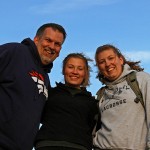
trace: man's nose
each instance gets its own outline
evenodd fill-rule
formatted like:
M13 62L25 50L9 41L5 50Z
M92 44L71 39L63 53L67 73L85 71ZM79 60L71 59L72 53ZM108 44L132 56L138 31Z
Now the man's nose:
M50 42L48 46L52 49L54 49L55 45L54 41L53 43L52 41L51 44Z

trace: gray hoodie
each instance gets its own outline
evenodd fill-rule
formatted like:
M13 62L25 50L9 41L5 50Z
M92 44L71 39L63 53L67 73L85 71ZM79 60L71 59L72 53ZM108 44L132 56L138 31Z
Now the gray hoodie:
M137 72L136 74L139 85L139 87L142 93L143 97L143 99L146 110L145 110L140 102L135 104L134 100L136 97L134 93L130 87L127 83L126 78L125 76L131 72L136 70L131 70L127 63L124 67L123 73L121 75L118 79L112 82L104 82L107 86L104 93L103 97L101 98L99 102L99 106L101 114L101 123L102 121L101 128L96 133L96 135L93 141L94 146L103 149L109 149L118 150L116 149L125 150L144 150L147 148L145 147L150 148L150 92L150 74L143 72Z

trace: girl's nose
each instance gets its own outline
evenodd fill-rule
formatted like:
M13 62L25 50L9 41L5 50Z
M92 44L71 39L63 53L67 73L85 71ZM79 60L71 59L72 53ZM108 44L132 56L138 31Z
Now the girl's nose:
M109 60L105 60L105 65L108 66L110 65L110 61Z
M74 68L73 71L73 73L77 74L78 73L77 68Z

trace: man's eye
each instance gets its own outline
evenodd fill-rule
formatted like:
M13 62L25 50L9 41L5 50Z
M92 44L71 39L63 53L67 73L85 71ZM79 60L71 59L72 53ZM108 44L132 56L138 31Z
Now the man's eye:
M48 42L52 41L49 39L48 39L44 39Z
M58 47L61 47L61 44L60 43L56 43L54 44Z

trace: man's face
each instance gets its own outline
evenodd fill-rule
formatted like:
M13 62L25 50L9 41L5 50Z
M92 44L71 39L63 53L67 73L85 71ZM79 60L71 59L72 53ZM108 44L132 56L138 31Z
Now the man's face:
M41 37L37 36L34 39L34 41L37 47L41 60L43 64L43 65L47 65L54 61L59 55L64 39L63 34L57 30L54 30L50 27L46 28L45 30Z

